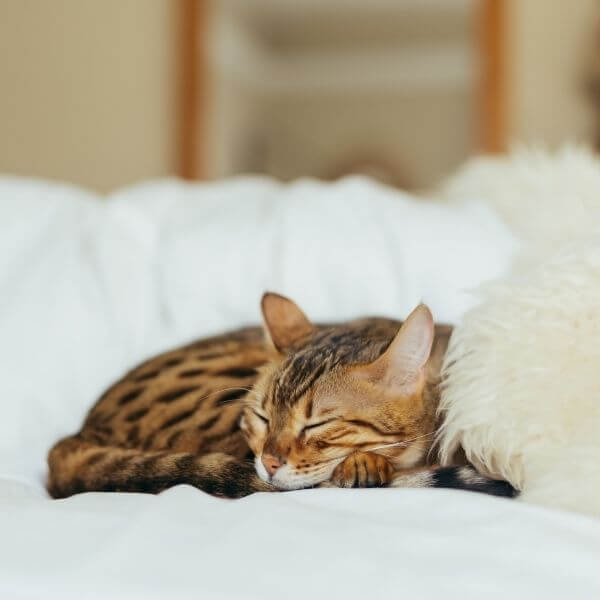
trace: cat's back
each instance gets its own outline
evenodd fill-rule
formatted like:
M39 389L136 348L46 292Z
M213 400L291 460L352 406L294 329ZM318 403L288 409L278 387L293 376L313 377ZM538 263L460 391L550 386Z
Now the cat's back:
M94 443L144 449L172 449L194 451L200 448L237 454L246 448L237 434L237 423L240 411L240 399L245 395L257 376L257 368L269 360L270 353L264 342L264 334L261 327L248 327L197 341L153 357L131 370L106 390L89 413L80 435Z

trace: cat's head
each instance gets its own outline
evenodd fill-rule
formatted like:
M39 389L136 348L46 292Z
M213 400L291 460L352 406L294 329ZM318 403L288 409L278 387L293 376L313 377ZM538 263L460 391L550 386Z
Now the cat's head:
M293 301L270 292L262 298L262 309L266 333L277 353L277 358L263 368L243 411L241 427L255 456L256 470L260 477L281 489L305 488L329 480L336 466L355 451L375 451L387 456L396 467L410 468L421 458L428 447L424 426L431 427L431 420L425 419L428 408L424 403L425 380L424 368L430 354L434 335L434 324L429 308L419 305L396 332L375 327L366 321L328 327L315 327Z

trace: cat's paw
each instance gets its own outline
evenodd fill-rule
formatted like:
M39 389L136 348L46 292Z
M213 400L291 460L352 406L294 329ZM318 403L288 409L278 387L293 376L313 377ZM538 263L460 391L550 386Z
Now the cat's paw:
M331 480L336 486L345 488L360 487L379 487L386 486L390 481L394 470L392 466L384 456L378 454L367 452L358 452L349 456L335 468Z

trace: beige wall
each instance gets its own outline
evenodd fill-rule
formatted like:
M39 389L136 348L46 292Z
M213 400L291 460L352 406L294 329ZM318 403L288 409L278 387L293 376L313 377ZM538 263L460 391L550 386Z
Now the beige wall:
M540 142L554 147L565 140L588 140L592 132L592 115L583 90L584 68L591 37L600 24L600 4L595 0L507 0L508 13L507 26L508 37L507 42L508 137L510 141Z
M176 145L175 103L176 99L175 56L175 0L0 0L0 172L5 172L62 179L105 190L138 180L172 173L175 167Z
M177 128L176 23L178 0L0 0L0 172L64 179L105 191L142 179L173 174L177 165ZM596 0L506 0L508 8L508 139L557 144L566 139L588 139L593 116L582 92L582 68L590 35L600 21L600 7Z

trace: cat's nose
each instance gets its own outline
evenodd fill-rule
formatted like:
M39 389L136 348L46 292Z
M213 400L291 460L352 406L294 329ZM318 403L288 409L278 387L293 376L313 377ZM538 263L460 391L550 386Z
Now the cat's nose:
M280 458L268 453L263 453L261 459L264 466L269 475L273 476L277 469L282 466L282 461Z

